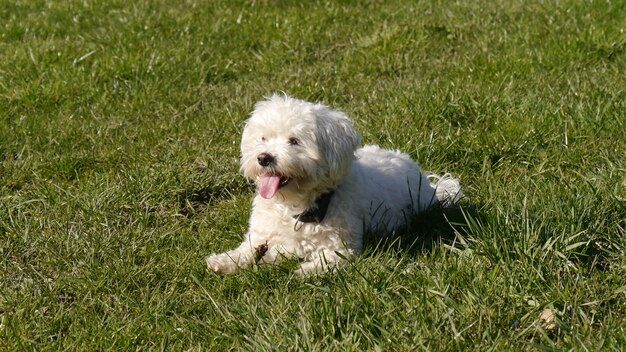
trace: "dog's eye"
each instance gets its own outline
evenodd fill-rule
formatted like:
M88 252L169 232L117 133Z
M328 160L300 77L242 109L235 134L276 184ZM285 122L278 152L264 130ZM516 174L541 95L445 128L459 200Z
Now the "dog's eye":
M266 138L265 137L261 137L261 141L264 141L262 142L266 141Z
M298 138L293 137L289 138L288 143L291 145L299 145L299 140L297 139Z

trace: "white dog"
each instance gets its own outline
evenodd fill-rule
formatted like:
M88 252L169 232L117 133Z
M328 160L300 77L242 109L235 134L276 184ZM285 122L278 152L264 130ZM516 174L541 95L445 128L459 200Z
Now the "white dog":
M223 253L210 255L206 260L209 270L222 274L230 273L254 263L274 263L286 257L297 257L303 260L297 272L301 274L331 269L362 252L364 243L364 232L368 229L390 232L406 223L407 217L437 204L444 206L453 205L461 196L459 181L447 175L441 178L430 175L438 181L433 184L408 155L395 151L382 149L374 145L367 145L359 149L360 137L353 128L351 121L344 113L320 104L315 104L285 96L275 95L257 104L244 129L241 145L241 170L248 179L256 181L258 193L254 200L248 232L239 248Z

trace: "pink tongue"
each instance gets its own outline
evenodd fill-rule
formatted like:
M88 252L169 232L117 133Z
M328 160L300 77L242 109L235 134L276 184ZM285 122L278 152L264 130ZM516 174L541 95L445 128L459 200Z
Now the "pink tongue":
M270 175L262 176L260 180L259 193L262 197L268 199L272 198L277 191L280 183L280 176Z

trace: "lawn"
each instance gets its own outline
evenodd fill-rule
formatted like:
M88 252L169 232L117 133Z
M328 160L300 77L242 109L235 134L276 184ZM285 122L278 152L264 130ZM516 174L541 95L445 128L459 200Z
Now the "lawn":
M347 350L626 350L626 1L573 0L419 1L62 1L0 0L0 350ZM365 143L400 149L418 160L424 169L455 174L462 182L466 196L444 224L439 213L420 216L405 237L418 238L418 244L371 242L363 256L337 273L301 278L291 274L295 264L255 267L224 278L206 271L204 256L236 246L246 229L254 188L238 172L239 141L244 122L256 101L280 91L341 109L351 116Z

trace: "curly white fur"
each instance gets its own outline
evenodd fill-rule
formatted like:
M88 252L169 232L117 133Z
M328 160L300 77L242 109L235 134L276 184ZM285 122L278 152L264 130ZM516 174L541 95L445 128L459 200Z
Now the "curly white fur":
M225 275L253 263L274 263L286 257L297 257L303 260L297 273L307 273L330 269L360 254L363 250L364 230L391 231L405 224L408 216L426 209L438 203L445 207L454 204L461 196L459 181L447 174L442 177L425 174L409 156L398 151L382 149L372 144L358 149L360 138L346 114L321 104L315 104L281 95L275 95L257 104L244 130L241 145L241 169L244 175L257 183L258 193L254 200L248 231L242 244L235 249L224 253L210 255L206 260L209 270ZM326 215L320 223L300 223L293 217L316 206L316 198L329 191L334 191ZM434 178L436 183L429 182L429 177Z

